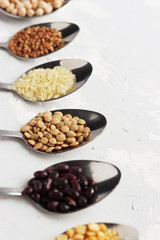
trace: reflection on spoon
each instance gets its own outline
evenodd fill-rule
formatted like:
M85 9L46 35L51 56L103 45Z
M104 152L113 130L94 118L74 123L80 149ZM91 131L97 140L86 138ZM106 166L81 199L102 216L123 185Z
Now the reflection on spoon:
M105 117L101 114L100 113L88 110L76 109L61 109L57 110L51 111L53 115L55 111L56 112L62 112L64 116L66 114L71 114L72 116L76 116L80 118L80 119L84 119L86 121L87 125L91 130L91 132L89 136L86 141L84 141L77 146L76 149L90 142L96 138L99 134L101 134L105 127L107 123L107 121ZM25 138L23 138L23 134L19 131L0 130L0 137L10 137L19 138L23 140L27 145L31 149L36 152L41 153L48 154L61 153L67 151L73 150L76 148L70 148L70 147L63 149L55 151L50 152L52 153L43 152L39 150L35 150L34 148L30 146Z
M12 14L8 12L1 8L0 9L0 13L2 13L4 15L14 18L18 19L22 19L27 20L33 18L38 17L40 16L35 16L35 15L31 17L20 17L22 16ZM50 13L48 14L51 14L55 12L57 12L57 10L60 10L62 8L72 0L64 0L64 4L60 7L61 8L55 9ZM45 15L41 15L44 16L49 15L47 14L43 14Z
M83 240L88 239L88 235L91 236L92 236L92 233L95 237L95 239L99 239L116 240L122 239L127 240L137 240L139 239L139 235L136 229L130 226L121 224L101 222L99 223L92 222L84 225L79 225L72 228L62 233L63 234L68 235L65 237L68 237L68 239L71 232L73 236L72 237L74 240L74 234L77 234L77 231L81 236L82 234ZM55 238L55 240L59 239L57 238ZM59 237L61 235L60 233ZM83 236L84 234L84 238Z
M81 168L82 168L83 174L84 175L90 178L92 178L97 186L97 195L95 200L84 207L83 208L85 208L99 202L112 192L112 191L117 185L118 184L121 177L121 174L119 169L113 165L105 162L90 160L74 160L72 161L68 161L61 163L61 164L65 164L69 165L69 167L77 166ZM0 196L23 196L22 193L23 189L7 188L0 188ZM65 213L74 212L81 210L82 208L78 208L76 209L74 208ZM37 202L36 202L38 206L48 211L48 209L43 205ZM54 168L52 169L56 169L56 166L60 164L55 164L47 168L48 170ZM35 203L35 200L31 202ZM58 211L57 211L55 212L62 213ZM25 197L28 199L28 196ZM30 196L29 199L30 201Z
M24 73L26 74L30 71L34 69L42 68L44 69L48 68L52 69L56 66L60 66L72 71L72 73L76 75L76 82L72 88L68 93L63 96L57 98L44 101L36 101L28 99L21 95L12 88L13 84L1 83L0 81L0 90L7 90L16 92L19 95L24 99L33 102L45 102L58 99L62 97L66 96L77 90L81 87L82 87L84 83L86 83L92 72L92 67L90 63L84 60L78 59L62 59L64 60L59 60L46 63L42 64L30 69Z
M75 38L79 31L80 30L78 26L75 24L67 22L51 22L49 23L43 23L30 26L28 27L42 26L44 26L50 28L56 29L58 31L62 33L62 39L64 43L64 45L60 48L55 51L57 51L69 44ZM3 48L7 50L11 54L16 57L20 59L34 59L32 58L27 58L21 57L12 53L12 52L8 47L11 40L11 38L8 42L0 43L0 48ZM43 55L46 56L50 54L55 53L53 52ZM24 28L24 30L28 28L29 27L26 28ZM40 56L38 57L42 57L44 56Z

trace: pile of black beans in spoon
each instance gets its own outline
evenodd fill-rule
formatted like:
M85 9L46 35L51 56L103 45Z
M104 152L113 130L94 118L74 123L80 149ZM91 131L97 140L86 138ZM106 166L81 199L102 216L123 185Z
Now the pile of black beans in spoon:
M82 173L82 169L78 166L70 166L66 164L59 164L57 165L42 171L38 171L34 173L34 177L30 180L25 188L22 193L23 195L27 195L44 208L49 211L62 212L68 212L74 209L76 210L85 207L96 200L97 192L97 186L92 178L86 176Z

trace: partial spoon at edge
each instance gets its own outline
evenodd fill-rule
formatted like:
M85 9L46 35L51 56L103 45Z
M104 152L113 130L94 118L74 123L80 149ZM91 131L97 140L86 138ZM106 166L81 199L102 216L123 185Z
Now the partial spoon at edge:
M78 33L80 29L79 29L78 25L74 24L75 23L63 22L51 22L47 23L42 23L34 25L29 26L24 28L24 30L28 28L29 27L40 26L44 26L50 28L54 28L62 33L62 38L64 42L64 46L56 50L57 51L61 49L67 45L75 38ZM20 58L18 59L23 59L27 60L30 59L34 59L42 57L47 56L50 54L54 53L56 51L34 58L27 58L21 57L17 55L12 53L12 51L8 48L10 42L12 38L7 42L1 42L0 44L0 48L4 48L5 49L11 54L15 57Z
M35 16L35 15L31 17L26 16L28 17L20 17L22 16L12 14L6 11L2 8L0 8L0 13L2 13L2 14L13 18L26 20L38 17L41 17L52 14L55 12L56 12L61 9L65 6L67 5L65 4L67 4L72 0L65 0L63 6L59 8L52 11L51 13L42 15L43 16Z
M59 99L60 98L64 97L72 93L77 90L85 84L92 72L92 65L88 62L84 60L78 59L61 59L63 60L59 60L45 63L34 67L26 71L25 73L26 75L29 71L40 68L46 69L47 68L53 69L56 66L61 66L67 69L72 71L72 73L76 75L76 81L71 90L64 95L57 98L52 99L43 101L37 101L26 98L18 93L17 91L13 90L12 84L6 83L1 83L0 81L0 90L4 90L13 91L24 99L28 101L35 102L46 102ZM21 74L20 79L22 76Z
M95 223L101 224L105 224L110 231L111 228L111 230L115 229L118 233L119 237L123 238L125 240L138 240L139 238L139 234L137 230L133 227L127 225L115 223L98 222L97 222ZM66 232L66 231L62 233L63 234L67 233ZM88 225L86 224L81 224L84 225ZM55 238L56 240L56 237Z
M55 154L64 152L76 149L90 142L95 139L98 135L100 135L106 126L107 122L106 118L100 113L94 111L79 109L60 109L56 110L52 111L51 110L52 114L57 111L59 111L63 113L64 115L66 114L70 114L73 116L77 116L81 119L83 119L86 121L87 125L91 130L91 132L87 140L84 141L76 147L70 148L72 147L68 147L68 148L55 151L53 151L50 153L43 152L38 150L36 150L28 144L27 140L23 138L23 134L19 131L15 131L5 130L0 129L0 137L9 137L18 138L22 140L26 143L29 148L36 152L46 154Z
M53 165L45 169L51 169L55 166L63 163L67 164L71 167L72 166L77 166L81 167L84 175L93 179L97 186L97 197L94 202L89 204L82 208L74 209L69 210L71 211L65 212L68 213L75 212L81 210L101 201L103 199L109 194L110 194L115 187L116 187L119 182L121 177L121 173L119 169L115 166L111 164L105 162L92 160L75 160L71 161L67 161L56 164ZM15 188L4 188L0 187L0 196L23 196L22 193L23 189L22 187L21 189ZM32 202L37 204L37 206L50 212L48 209L38 203L33 201ZM61 213L63 212L56 211L56 213ZM27 199L28 199L28 196L24 196ZM29 197L29 199L33 200Z

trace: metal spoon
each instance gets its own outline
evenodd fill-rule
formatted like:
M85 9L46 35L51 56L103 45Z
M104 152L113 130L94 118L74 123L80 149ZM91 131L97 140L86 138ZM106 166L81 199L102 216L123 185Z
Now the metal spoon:
M139 235L136 229L130 226L126 225L119 224L113 223L105 223L100 222L100 223L97 224L101 224L101 223L106 225L108 229L112 229L111 230L115 229L118 233L119 236L125 240L137 240L139 239ZM63 232L63 235L65 232L67 231ZM85 225L87 225L86 223Z
M119 169L115 166L111 164L105 162L90 160L76 160L72 161L68 161L62 162L69 165L70 166L77 166L81 167L84 175L93 179L97 186L97 196L94 202L91 203L85 207L85 208L99 202L112 192L112 190L116 187L119 182L121 177L121 173ZM23 196L22 194L23 188L20 189L16 188L0 188L0 196ZM73 209L67 212L73 212L81 210L81 208L79 209ZM36 202L37 205L42 208L48 211L45 207L41 205ZM58 164L55 164L51 166L46 169L51 169ZM28 199L28 195L24 197ZM33 201L32 201L32 202L36 203ZM62 212L57 212L60 213Z
M0 13L2 13L4 15L14 18L18 19L22 19L26 20L37 17L41 17L39 16L27 17L23 17L16 15L10 13L1 8L0 9ZM59 10L65 6L65 5L71 1L72 0L64 0L64 3L62 7L58 9L53 10L50 14L51 14L57 11L58 10ZM41 15L43 16L50 15L48 14L43 14L45 15Z
M79 146L80 147L90 142L96 138L99 134L101 134L105 127L107 123L107 121L105 117L101 114L100 113L88 110L76 109L61 109L52 111L51 110L52 114L57 111L61 111L64 115L66 114L70 114L73 116L77 116L80 118L85 120L87 124L87 125L91 130L91 132L89 136L86 141L84 141L76 147L76 150ZM19 138L23 140L27 145L29 147L34 151L39 153L48 154L55 154L64 152L72 150L74 150L75 148L69 148L63 149L49 153L44 152L37 150L36 150L28 144L27 140L23 138L23 134L19 131L1 130L0 131L0 137L8 137Z
M28 99L21 95L13 89L12 84L6 83L1 83L0 81L0 90L4 90L13 91L23 98L24 99L28 101L35 102L45 102L58 99L68 95L82 87L85 82L87 81L90 76L92 72L92 65L88 62L84 60L78 59L62 59L64 60L59 60L45 63L37 66L26 71L25 74L34 69L42 68L44 69L49 68L53 68L56 66L61 66L66 68L72 71L72 73L76 75L76 82L70 91L65 95L57 98L44 101L36 101Z
M62 48L66 46L68 44L75 38L78 33L80 29L79 28L76 24L67 22L50 22L48 23L44 23L28 26L29 27L40 26L44 26L50 28L54 28L62 33L62 38L64 42L64 46ZM7 50L11 54L16 57L20 59L34 59L32 58L26 58L18 56L12 53L12 51L8 48L11 38L8 42L4 42L0 43L0 48L3 48ZM45 55L44 56L46 56L48 55L52 53L50 53ZM57 51L61 49L61 48L57 50L55 51ZM27 29L27 27L23 29ZM39 56L42 57L44 57L43 56ZM38 56L37 58L39 58Z

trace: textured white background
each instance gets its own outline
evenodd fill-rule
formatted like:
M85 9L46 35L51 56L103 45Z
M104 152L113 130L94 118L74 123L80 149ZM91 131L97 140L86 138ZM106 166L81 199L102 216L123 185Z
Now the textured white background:
M26 70L43 62L65 58L80 58L88 60L93 66L93 72L88 82L78 91L64 98L45 104L32 104L9 92L0 92L0 129L17 130L37 113L47 109L51 110L61 108L83 108L98 111L105 115L108 121L108 125L103 134L94 141L82 148L63 154L48 156L33 153L20 142L13 139L0 139L0 186L20 187L31 177L33 172L61 161L76 159L91 159L107 161L118 166L122 173L122 178L120 183L113 193L96 205L80 212L67 215L47 214L40 211L22 199L0 199L0 239L7 240L48 240L74 225L94 221L115 222L132 225L139 230L141 240L152 240L159 239L160 231L160 108L160 0L115 0L111 1L107 0L71 0L71 4L50 15L25 21L13 19L0 15L0 41L4 41L22 28L35 23L54 21L69 21L78 24L81 30L76 39L65 48L47 57L35 60L23 61L18 60L1 49L0 54L0 82L13 82Z

